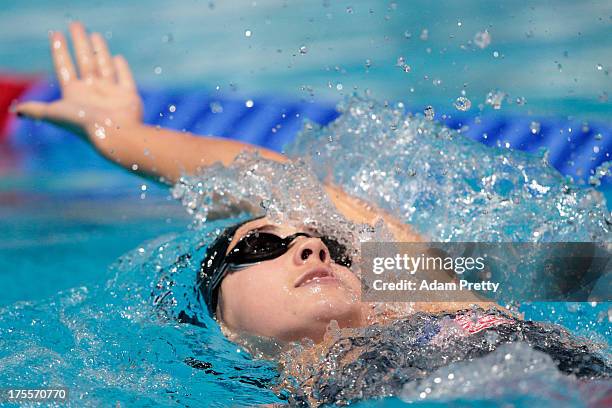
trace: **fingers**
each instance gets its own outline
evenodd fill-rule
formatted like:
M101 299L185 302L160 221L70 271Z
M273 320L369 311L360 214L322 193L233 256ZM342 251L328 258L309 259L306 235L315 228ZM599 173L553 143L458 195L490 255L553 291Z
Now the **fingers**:
M26 102L20 104L16 106L16 112L19 116L23 116L28 117L34 119L45 119L47 114L47 104L40 102Z
M93 33L91 36L91 40L97 64L97 72L99 77L105 80L112 81L114 82L115 78L115 69L112 58L108 49L105 39L98 33Z
M62 90L72 80L77 78L75 69L68 49L66 40L64 36L61 32L53 32L50 37L52 57L58 81Z
M120 55L118 55L113 58L115 69L117 76L118 84L126 89L131 90L136 90L136 84L135 82L128 64L124 57Z
M79 22L75 22L70 25L70 31L74 45L75 54L80 77L86 81L95 79L117 84L128 90L136 90L136 84L126 60L120 56L112 57L105 40L98 32L88 36L85 27ZM65 37L59 32L52 32L51 37L51 47L55 69L60 86L64 90L67 84L71 81L78 79Z
M61 101L51 102L53 103L35 102L25 102L17 105L16 112L18 116L24 116L33 119L42 120L57 124L64 125L62 124L78 125L83 120L83 111L82 111L74 106Z
M94 52L88 36L84 27L81 23L75 22L70 24L70 31L73 41L77 64L79 69L80 76L82 79L89 80L96 74L96 64L94 60Z

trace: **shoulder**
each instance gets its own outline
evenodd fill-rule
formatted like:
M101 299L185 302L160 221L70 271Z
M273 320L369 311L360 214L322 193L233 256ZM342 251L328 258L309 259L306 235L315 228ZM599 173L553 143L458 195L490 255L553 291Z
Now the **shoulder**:
M388 212L380 208L374 204L349 194L340 187L330 183L325 183L324 188L328 196L338 211L348 219L354 222L373 226L382 220L385 225L394 236L396 241L401 242L416 242L423 241L422 237L415 232L410 226Z

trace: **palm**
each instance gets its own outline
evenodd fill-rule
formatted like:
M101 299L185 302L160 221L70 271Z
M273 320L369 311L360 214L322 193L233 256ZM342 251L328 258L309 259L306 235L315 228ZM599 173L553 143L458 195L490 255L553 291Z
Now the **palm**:
M80 23L74 23L70 26L78 69L78 76L64 37L60 32L54 32L51 36L51 49L55 70L63 96L58 100L50 103L28 102L17 107L18 112L24 115L48 121L75 131L90 138L95 135L97 129L113 126L125 126L142 122L142 103L128 65L124 58L120 56L111 57L103 37L95 32L89 37Z
M87 124L93 121L102 124L109 121L117 125L121 124L140 123L142 119L142 103L139 96L135 91L125 89L115 84L95 80L89 83L84 80L73 81L62 90L62 98L50 104L49 109L53 119L60 121L70 120L76 114L79 120L84 118Z

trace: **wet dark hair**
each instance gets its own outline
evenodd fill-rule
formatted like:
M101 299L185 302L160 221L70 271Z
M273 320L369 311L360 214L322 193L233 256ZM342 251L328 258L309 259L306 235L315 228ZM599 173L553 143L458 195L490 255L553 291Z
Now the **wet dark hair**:
M201 263L197 276L196 285L206 304L210 316L214 317L215 315L218 302L218 292L222 279L223 265L226 254L230 244L237 230L243 225L251 221L265 217L263 216L257 216L227 227L207 249L204 258Z

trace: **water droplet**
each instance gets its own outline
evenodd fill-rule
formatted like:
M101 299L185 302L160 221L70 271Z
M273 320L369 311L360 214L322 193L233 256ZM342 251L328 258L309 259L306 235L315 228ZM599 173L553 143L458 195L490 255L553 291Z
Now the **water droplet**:
M365 64L366 68L370 68L372 64L372 61L370 59L366 59L365 62Z
M522 97L517 97L515 100L516 104L522 106L526 104L526 98Z
M154 72L156 75L160 75L162 72L162 67L160 66L155 66L154 68Z
M300 54L306 54L308 51L307 47L305 45L301 45L303 46L300 46L299 50Z
M581 131L584 133L588 133L590 131L590 127L588 123L589 122L583 122L581 127Z
M413 38L412 37L412 33L407 30L404 33L404 38L409 39Z
M99 125L96 122L94 125L95 129L94 133L96 137L97 137L100 139L105 139L106 137L105 129L104 127Z
M468 111L471 107L471 101L467 98L463 96L460 96L455 100L454 105L457 110L462 111Z
M133 171L137 171L139 167L137 164L133 164L131 167L131 168Z
M176 110L176 106L174 105L170 105L168 108L169 112L174 113Z
M396 66L400 67L403 71L407 73L411 72L411 66L406 63L405 58L406 57L401 56L397 58Z
M254 105L254 101L249 99L245 102L245 106L248 108L252 108Z
M493 57L496 58L500 57L499 56L499 52L498 51L494 51L493 53Z
M474 37L474 42L479 48L483 49L489 46L491 42L491 37L488 31L484 29L484 31L477 32Z
M211 102L210 104L210 108L211 112L215 114L224 112L223 111L223 106L218 102Z
M250 29L246 29L244 33L245 37L249 38L250 37L252 36L252 31Z
M433 120L435 116L435 111L433 107L429 105L424 110L425 118L428 120Z
M492 90L487 94L485 102L486 104L491 106L496 110L497 110L501 109L502 103L506 95L504 92L497 90Z
M354 10L353 9L351 6L347 6L349 7L346 7L346 11L348 14L352 14Z
M529 127L532 134L536 134L540 132L541 126L539 122L533 121L532 120Z
M603 70L603 66L602 64L598 64L597 63L596 68L598 71L602 71Z
M420 38L421 40L426 41L428 38L429 34L428 29L424 29L421 31Z
M432 80L432 84L435 86L438 86L442 84L442 80L437 78L436 78Z

